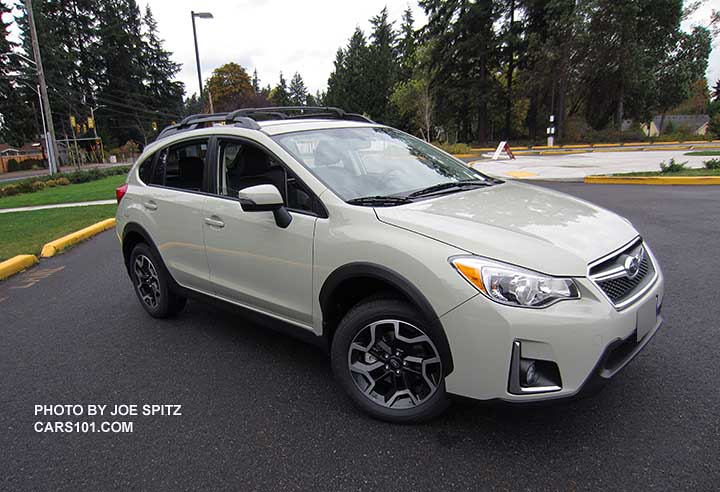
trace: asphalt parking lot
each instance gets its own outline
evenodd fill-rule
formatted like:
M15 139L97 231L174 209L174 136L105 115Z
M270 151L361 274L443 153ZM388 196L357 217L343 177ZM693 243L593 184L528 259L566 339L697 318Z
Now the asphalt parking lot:
M0 490L295 490L716 490L720 481L720 375L719 340L720 298L717 275L720 271L720 189L713 187L608 186L559 183L547 186L585 198L629 217L652 247L666 275L665 325L648 347L603 392L593 398L557 406L537 408L508 408L458 401L442 419L421 426L398 426L374 421L355 410L333 381L326 358L322 351L248 321L236 313L191 301L178 319L167 321L150 319L137 302L123 267L115 234L109 231L0 285ZM181 404L182 416L134 417L134 433L36 433L34 404Z

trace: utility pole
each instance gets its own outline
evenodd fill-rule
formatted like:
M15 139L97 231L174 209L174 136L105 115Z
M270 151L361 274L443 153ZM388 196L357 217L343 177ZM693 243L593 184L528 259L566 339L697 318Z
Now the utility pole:
M32 4L32 0L25 0L25 4L27 12L30 30L33 53L38 75L41 98L44 108L44 112L47 118L47 124L49 135L50 145L49 152L49 165L50 175L59 171L58 160L59 156L52 116L42 62L34 18Z

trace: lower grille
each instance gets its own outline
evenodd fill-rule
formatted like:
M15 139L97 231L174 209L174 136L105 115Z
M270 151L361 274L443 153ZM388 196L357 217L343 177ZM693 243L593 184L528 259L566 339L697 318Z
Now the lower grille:
M651 257L640 239L621 251L594 263L590 268L590 278L604 293L617 309L631 304L634 299L638 297L651 286L655 279L656 273Z

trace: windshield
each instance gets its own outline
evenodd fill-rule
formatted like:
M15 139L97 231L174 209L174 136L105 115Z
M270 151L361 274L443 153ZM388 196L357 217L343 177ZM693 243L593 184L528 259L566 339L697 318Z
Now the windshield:
M427 143L394 129L366 127L362 128L346 128L299 132L277 135L274 139L342 199L348 201L367 197L406 196L415 191L439 185L478 180L492 184L492 180L455 159L446 155Z

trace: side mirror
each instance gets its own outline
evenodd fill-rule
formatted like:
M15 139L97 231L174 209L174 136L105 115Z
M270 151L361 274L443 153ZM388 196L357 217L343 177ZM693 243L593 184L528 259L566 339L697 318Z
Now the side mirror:
M293 219L285 207L283 199L278 189L273 184L264 184L246 188L238 192L238 198L243 211L250 212L255 212L272 211L277 225L282 228L287 228Z

